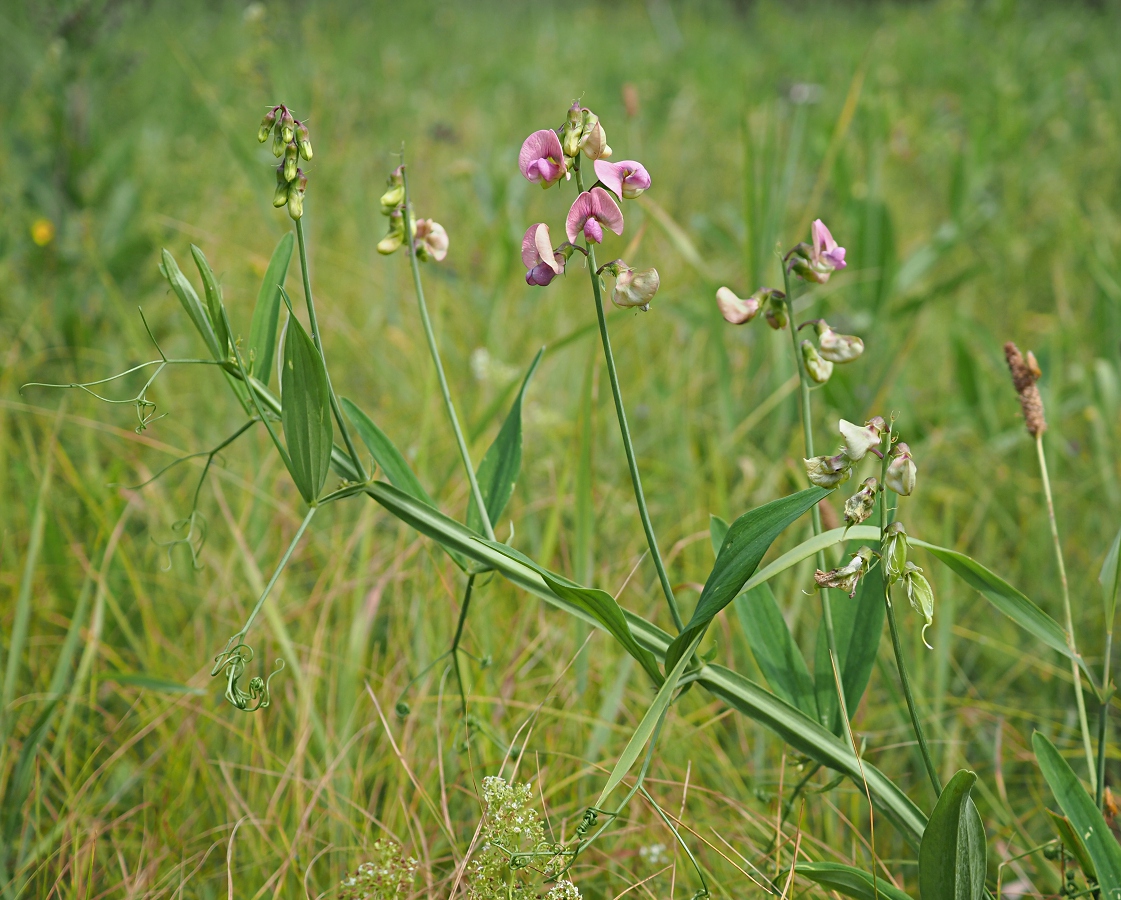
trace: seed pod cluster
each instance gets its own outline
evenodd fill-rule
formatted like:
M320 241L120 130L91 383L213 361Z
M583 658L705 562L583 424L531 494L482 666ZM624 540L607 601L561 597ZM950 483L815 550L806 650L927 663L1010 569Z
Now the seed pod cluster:
M303 214L303 200L308 178L298 166L299 159L311 161L313 153L309 131L306 125L295 118L286 106L278 105L269 110L262 120L258 133L258 142L265 143L272 134L272 153L281 160L276 171L277 185L272 204L279 208L287 205L290 216L298 220Z

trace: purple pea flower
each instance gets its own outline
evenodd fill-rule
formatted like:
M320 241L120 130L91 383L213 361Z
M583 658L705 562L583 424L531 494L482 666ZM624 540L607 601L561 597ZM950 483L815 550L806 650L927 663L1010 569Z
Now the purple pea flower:
M594 169L599 180L618 197L626 199L635 199L652 185L650 175L642 164L631 160L626 160L614 163L601 158L594 161Z
M622 234L624 225L623 216L617 204L607 191L599 187L595 187L589 192L583 192L577 198L570 209L566 223L566 231L569 241L574 242L582 232L588 243L602 243L604 224L617 235Z
M518 163L521 173L532 183L540 182L543 188L548 188L567 174L567 166L560 140L554 131L547 129L534 132L524 142L520 151Z
M547 286L555 276L564 272L565 254L553 251L548 226L543 223L536 223L529 228L523 237L522 246L522 259L527 268L526 283L533 286Z
M812 236L813 244L812 259L815 264L825 265L832 269L842 269L846 267L845 256L845 248L839 246L821 219L817 219L812 224Z

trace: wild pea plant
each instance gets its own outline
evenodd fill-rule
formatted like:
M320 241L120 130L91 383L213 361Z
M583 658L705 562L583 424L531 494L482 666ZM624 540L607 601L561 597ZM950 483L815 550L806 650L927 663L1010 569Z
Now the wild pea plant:
M527 788L491 774L481 782L485 812L463 876L473 900L579 898L580 857L626 810L637 794L660 816L693 864L695 897L709 896L704 867L672 815L660 807L645 785L666 720L679 697L696 686L776 733L807 763L804 776L780 801L780 819L787 815L821 767L852 780L871 805L867 860L862 867L817 860L796 849L786 868L756 882L764 893L786 896L796 875L860 900L907 897L899 863L876 858L875 823L888 822L910 847L922 900L979 898L1000 887L1006 860L990 865L985 827L971 795L978 776L964 768L942 785L912 687L895 604L904 597L919 616L924 643L936 602L924 568L912 556L945 566L1040 643L1069 659L1091 793L1046 736L1033 736L1036 759L1064 814L1054 818L1058 838L1027 852L1076 864L1085 884L1060 879L1063 892L1121 899L1121 849L1103 818L1113 617L1121 574L1121 533L1109 549L1101 575L1106 620L1103 670L1098 678L1078 652L1041 436L1045 427L1036 363L1009 344L1005 350L1028 430L1036 442L1061 580L1065 627L998 575L964 554L923 540L905 527L907 504L921 501L917 460L905 440L906 411L884 410L862 423L841 419L829 437L813 434L812 399L838 365L859 364L865 340L838 332L816 313L825 303L814 290L845 270L845 252L821 220L813 222L810 238L780 257L783 289L761 287L744 299L725 286L715 292L720 314L734 326L762 317L776 332L786 331L797 374L807 488L746 512L730 524L712 517L713 566L687 619L673 587L647 505L609 334L605 277L614 278L610 299L616 307L649 312L661 284L656 268L637 269L622 259L596 260L607 233L624 234L627 203L653 187L653 178L637 160L614 161L600 118L576 102L559 127L536 130L523 142L517 165L528 182L574 192L563 220L564 240L555 244L548 222L528 224L521 244L527 284L546 289L557 277L585 267L640 525L675 634L622 607L611 594L552 572L495 534L522 467L522 402L542 354L532 360L499 433L477 467L470 456L425 300L421 265L444 260L450 242L444 227L415 213L405 163L392 172L380 204L390 226L377 248L385 256L404 251L413 276L418 310L469 489L465 523L443 513L388 436L359 405L335 392L313 297L304 220L308 177L299 166L313 158L309 128L282 104L268 111L257 135L278 157L274 206L287 209L296 231L280 240L268 267L249 327L230 321L218 280L198 247L191 253L203 287L202 296L166 250L161 270L205 345L209 357L174 359L163 355L130 371L154 369L133 403L145 428L153 414L147 390L167 365L204 366L219 370L245 414L245 423L207 455L208 460L252 429L264 427L308 509L244 625L216 653L212 675L222 679L229 704L248 713L269 707L271 675L248 675L254 652L248 642L256 617L318 511L329 504L365 496L437 543L462 572L463 604L447 658L459 687L464 728L472 728L460 659L474 659L461 644L477 578L491 572L610 635L639 665L650 683L651 700L599 793L562 841L547 841ZM851 723L875 664L885 619L910 723L931 786L920 807L901 785L867 761ZM778 606L769 582L806 560L817 561L813 581L821 607L823 646L812 673ZM373 859L340 884L340 896L389 898L406 895L418 864L394 844L377 844ZM711 622L734 602L766 687L700 652ZM760 567L774 540L808 513L813 536ZM288 268L297 247L307 326L286 290ZM826 528L820 502L835 491L846 491L843 525ZM205 530L195 509L180 524L183 542L196 557ZM1099 705L1097 735L1091 735L1083 678ZM106 380L71 386L94 392ZM412 714L404 695L396 712ZM276 368L279 393L269 387Z

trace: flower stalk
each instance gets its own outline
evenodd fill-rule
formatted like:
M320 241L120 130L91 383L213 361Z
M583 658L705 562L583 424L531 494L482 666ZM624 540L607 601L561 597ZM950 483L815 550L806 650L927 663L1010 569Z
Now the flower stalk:
M658 545L649 514L627 420L606 320L601 284L597 269L593 244L589 242L587 246L588 267L596 309L600 334L611 388L637 506L643 528L662 590L675 625L680 633L684 625ZM582 194L584 190L580 166L580 158L576 157L574 168L578 189Z

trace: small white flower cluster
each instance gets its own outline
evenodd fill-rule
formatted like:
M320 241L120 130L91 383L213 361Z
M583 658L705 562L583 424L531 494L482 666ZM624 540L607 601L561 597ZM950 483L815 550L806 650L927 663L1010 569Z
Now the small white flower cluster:
M486 810L479 851L471 862L468 900L539 900L540 875L547 879L555 876L564 866L563 848L547 841L536 810L531 807L532 788L529 784L511 784L501 777L490 776L483 779L482 787ZM556 882L546 895L546 900L579 900L580 894L575 885L563 879Z
M646 863L652 866L660 866L669 863L669 857L666 846L661 843L657 843L641 847L639 851L640 858Z
M340 882L338 897L342 900L395 900L408 895L419 863L414 857L406 857L398 843L380 838L373 846L372 860L361 864L353 875Z

